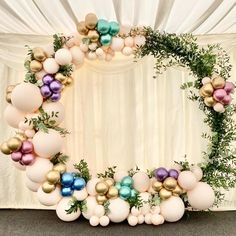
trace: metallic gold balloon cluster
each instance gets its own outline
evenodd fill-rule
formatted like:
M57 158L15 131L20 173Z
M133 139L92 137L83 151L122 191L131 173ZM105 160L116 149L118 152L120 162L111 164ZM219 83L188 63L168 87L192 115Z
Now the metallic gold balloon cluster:
M98 182L95 187L96 193L97 191L96 199L98 203L98 204L102 205L109 199L113 199L117 198L119 193L118 194L118 189L113 185L115 185L115 181L111 178L105 178L107 179L103 179Z
M38 72L42 70L43 66L42 62L47 58L46 54L42 48L38 47L32 49L32 57L29 65L30 71L34 73Z
M65 173L66 169L66 165L62 164L63 163L59 163L55 165L52 170L48 172L46 176L46 180L43 184L42 186L42 190L46 193L49 193L55 190L56 186L60 183L60 178L61 174Z
M62 83L63 86L62 87L63 90L66 86L68 86L72 85L73 81L73 78L69 76L66 76L59 72L57 74L56 72L55 79Z

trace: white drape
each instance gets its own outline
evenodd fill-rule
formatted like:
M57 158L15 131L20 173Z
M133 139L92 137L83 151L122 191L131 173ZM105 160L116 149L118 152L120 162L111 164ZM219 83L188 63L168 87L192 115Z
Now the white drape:
M136 164L143 169L161 166L169 167L173 160L181 160L186 155L190 162L201 162L201 153L206 147L206 142L201 138L201 134L206 128L202 120L203 116L196 104L186 99L186 92L179 89L181 83L191 79L186 70L179 68L173 68L157 78L153 80L153 61L151 57L141 59L137 63L133 63L133 58L128 58L118 55L113 62L86 62L83 67L75 72L75 83L63 96L63 102L66 108L66 118L65 125L71 133L67 138L65 144L65 150L73 159L77 161L84 157L92 170L103 171L107 166L116 165L121 169L129 169ZM7 84L12 84L22 81L23 77L22 63L25 55L24 44L40 45L49 42L49 37L30 37L12 35L12 37L2 35L0 39L0 56L1 60L0 71L1 76L0 85L0 103L1 107L0 112L1 123L0 128L0 141L14 134L13 130L8 127L2 117L4 108L7 104L4 100L4 90ZM0 184L0 208L6 208L10 207L17 208L46 208L39 204L34 195L24 185L24 174L13 167L9 158L1 154L0 163L0 171L1 175ZM229 53L234 67L232 78L235 82L236 72L236 58L235 35L200 37L199 42L203 45L213 41L222 42ZM227 196L227 200L221 209L236 209L236 193L233 189Z

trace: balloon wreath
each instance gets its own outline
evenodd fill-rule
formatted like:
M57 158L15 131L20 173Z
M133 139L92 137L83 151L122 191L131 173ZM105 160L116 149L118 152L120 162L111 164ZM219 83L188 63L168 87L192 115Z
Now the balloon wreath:
M230 105L234 88L233 83L228 81L231 66L227 55L218 45L210 45L206 48L200 48L192 35L186 34L180 35L161 33L150 28L133 28L129 29L122 27L116 22L97 18L95 14L90 13L77 25L78 33L68 37L61 35L54 35L54 44L44 47L28 48L28 56L25 62L27 72L23 83L8 86L6 92L6 99L9 104L6 108L4 114L5 119L10 126L17 129L16 135L1 144L1 150L4 154L9 155L17 168L26 172L26 185L31 191L36 192L40 203L47 206L56 206L57 216L64 221L74 221L82 214L89 221L92 226L107 226L110 221L116 223L128 220L129 225L133 226L144 223L158 225L168 222L178 221L183 215L186 208L190 209L205 210L222 199L222 193L217 189L233 187L236 181L235 157L230 147L232 140L236 137L235 122L232 118L234 111L234 106ZM120 171L113 167L109 167L104 173L100 173L95 176L90 175L88 164L83 160L71 166L66 164L68 156L62 153L63 138L69 132L65 129L59 126L64 118L64 107L59 101L64 90L73 83L72 73L75 68L81 66L86 58L90 60L103 60L110 61L116 52L120 52L126 56L135 55L136 58L152 55L156 58L155 69L157 73L169 66L178 65L187 67L197 80L182 85L182 89L190 89L189 98L199 103L199 107L206 115L205 122L209 125L211 133L202 135L209 140L208 150L204 154L205 161L196 165L190 165L186 160L178 163L174 163L172 169L167 169L163 167L154 168L146 172L141 170L137 167L128 171Z

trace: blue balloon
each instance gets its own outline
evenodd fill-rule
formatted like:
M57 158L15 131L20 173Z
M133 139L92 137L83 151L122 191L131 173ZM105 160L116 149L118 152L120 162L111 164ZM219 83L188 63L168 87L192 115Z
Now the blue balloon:
M61 195L64 197L71 196L73 193L73 189L72 191L71 187L62 187L61 191Z
M133 184L134 181L133 181L132 177L128 176L127 176L123 178L121 182L121 186L126 186L130 188L132 188Z
M120 29L120 27L118 23L114 21L110 22L110 29L109 34L111 34L113 36L117 35L119 33Z
M97 31L101 34L106 34L108 33L110 29L110 25L108 21L103 19L99 19L97 23Z
M65 172L67 173L62 174L61 179L61 184L65 187L71 187L71 185L72 185L74 181L74 177L72 173L71 173Z
M100 43L104 46L109 46L110 45L112 40L112 36L109 34L104 34L106 35L101 35L100 39Z
M119 195L123 200L127 200L131 195L131 189L130 188L126 186L122 186L119 191Z
M83 178L79 177L75 177L73 185L73 189L76 190L83 190L81 189L85 188L86 184L85 180Z

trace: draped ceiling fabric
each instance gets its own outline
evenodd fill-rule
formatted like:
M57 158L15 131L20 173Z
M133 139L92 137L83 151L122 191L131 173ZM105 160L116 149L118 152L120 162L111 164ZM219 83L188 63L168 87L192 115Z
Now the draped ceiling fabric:
M66 120L64 124L72 134L67 137L65 144L65 151L76 161L85 158L92 170L103 171L107 166L116 165L121 169L130 169L136 164L142 169L163 165L169 167L174 160L180 160L186 155L190 162L201 162L201 153L206 147L206 143L201 137L201 133L207 129L203 122L203 114L198 110L197 105L188 100L186 92L179 89L181 83L192 79L184 68L172 68L156 79L152 79L154 59L150 57L141 59L135 64L132 57L126 58L118 54L112 62L96 62L86 61L83 67L74 73L75 83L63 96L63 102L66 107ZM7 85L22 81L24 76L23 63L26 53L24 45L45 45L52 41L51 35L59 32L70 33L76 31L76 24L90 12L96 13L99 18L105 18L109 20L117 20L121 24L127 26L150 26L161 31L180 33L192 33L198 36L199 43L204 46L209 43L221 43L231 57L231 62L234 67L232 73L232 80L236 81L236 0L151 0L147 1L139 0L86 0L33 0L1 0L0 5L0 110L0 140L2 141L14 134L13 129L9 128L3 119L3 111L6 104L4 97L4 91ZM0 162L0 208L46 208L39 204L34 194L27 190L24 183L24 174L13 167L9 158L1 155ZM227 195L226 200L220 209L236 209L236 193L233 189Z

